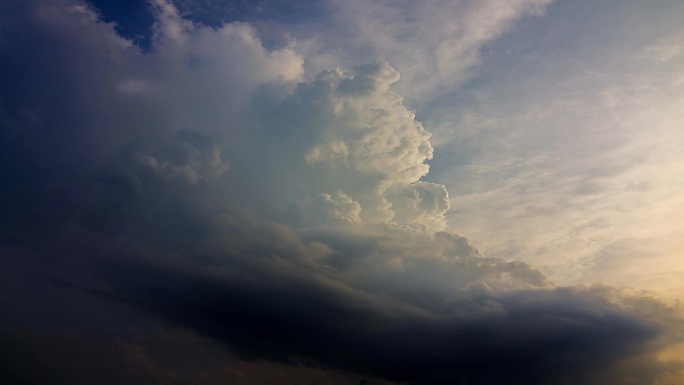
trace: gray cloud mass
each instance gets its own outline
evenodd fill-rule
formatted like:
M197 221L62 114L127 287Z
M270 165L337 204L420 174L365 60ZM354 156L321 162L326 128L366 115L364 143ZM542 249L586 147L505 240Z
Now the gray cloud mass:
M411 384L646 384L681 369L681 363L661 360L657 354L667 345L682 340L682 322L676 310L647 296L602 286L558 287L528 264L487 258L465 237L443 231L450 198L444 185L422 181L433 153L429 134L393 88L400 76L390 63L374 62L305 76L305 58L293 44L265 49L255 26L236 22L213 28L183 20L169 2L155 1L155 35L147 53L118 35L111 24L102 23L88 5L77 0L0 2L0 213L2 311L0 376L11 383L251 383L291 383L297 376L308 383L356 383L357 377ZM173 334L152 342L126 329L149 322L198 333L188 340ZM195 369L205 362L217 373ZM262 376L251 364L277 377Z

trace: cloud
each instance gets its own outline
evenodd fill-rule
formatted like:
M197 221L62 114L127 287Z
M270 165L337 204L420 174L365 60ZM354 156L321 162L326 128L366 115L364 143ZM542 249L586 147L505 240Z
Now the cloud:
M242 361L215 343L188 330L168 329L149 330L131 329L120 335L82 330L78 331L45 330L18 326L4 322L0 324L0 339L3 343L0 353L3 360L0 364L0 373L5 383L58 384L169 384L250 384L267 385L276 382L286 384L303 384L356 385L363 376L322 370L311 366ZM368 378L372 383L388 384L380 379Z
M0 371L3 375L3 380L8 383L67 384L82 384L93 382L112 384L123 382L136 384L153 383L172 383L170 375L165 376L150 360L145 351L136 345L114 337L106 338L93 338L82 332L46 332L17 327L3 323L0 335L3 341L2 355L3 361Z
M446 191L442 185L420 182L429 169L426 161L432 158L432 148L429 142L429 135L402 102L403 98L391 90L390 86L399 79L399 74L386 63L374 63L355 67L348 73L338 70L322 72L315 80L298 84L291 94L279 100L269 101L264 97L259 105L254 144L265 149L265 153L248 153L250 173L267 176L263 189L273 189L277 193L268 197L273 205L284 208L289 204L301 204L302 199L323 199L327 201L347 199L354 209L360 209L357 215L362 222L373 224L389 222L402 226L423 227L434 232L445 228L443 216L447 209ZM302 207L304 217L314 215L307 212L312 207ZM413 199L414 205L403 204L405 199ZM396 206L403 212L397 216Z
M219 177L229 169L228 165L224 163L221 157L221 150L216 146L211 146L203 136L185 131L179 131L172 140L162 142L152 151L134 153L133 159L146 166L155 173L167 179L182 178L192 184L196 184L200 179L208 177L214 179Z
M519 20L529 15L541 15L549 0L483 1L455 1L448 4L438 0L417 3L409 1L355 1L332 1L330 6L333 16L331 22L337 28L307 34L308 30L294 35L302 41L297 42L306 52L316 52L309 66L315 68L335 65L339 62L355 64L359 57L372 57L392 63L402 74L402 80L396 87L399 92L407 97L411 105L424 105L439 95L450 91L468 78L473 67L480 62L481 51L485 45L499 37Z
M338 230L332 233L301 233L281 225L246 221L231 216L214 229L214 235L181 255L174 249L163 254L157 245L114 246L107 240L109 257L91 253L86 257L99 261L96 275L111 285L107 295L165 318L172 326L189 327L214 340L223 342L242 359L294 364L310 361L319 367L360 373L408 383L426 383L472 379L475 383L560 382L604 383L609 378L615 383L648 382L679 369L675 363L658 361L657 354L662 347L680 339L677 313L654 299L603 287L554 287L545 282L542 275L521 263L505 263L480 257L463 239L445 233L430 241L425 234L408 236L393 229L361 235ZM59 250L75 257L77 250ZM104 249L96 244L88 249Z
M36 0L2 5L4 45L0 46L5 86L0 92L2 203L3 284L11 294L1 315L20 319L25 323L81 325L69 309L81 308L85 325L127 327L130 319L102 316L122 307L196 332L226 347L241 359L296 377L285 366L309 365L312 378L324 372L358 373L404 383L474 382L482 384L547 383L648 383L679 368L678 363L658 360L657 353L666 345L682 338L678 311L648 297L605 287L557 287L528 264L487 258L465 237L443 231L449 199L444 185L424 181L433 152L429 134L393 88L400 73L383 60L343 69L333 68L309 77L304 71L304 55L294 45L265 49L254 26L236 22L215 29L184 20L170 3L155 1L156 33L148 53L120 37L78 0L54 2ZM113 339L93 343L97 351L113 351L139 378L159 383L176 381L134 342ZM16 272L47 277L62 290L54 294ZM36 352L35 334L21 331L17 338ZM29 359L11 366L23 374L38 363ZM34 303L53 317L40 317L24 304ZM81 336L56 337L58 346ZM141 366L126 364L132 356Z
M444 181L449 191L451 210L446 215L452 231L468 235L488 256L527 261L545 272L557 283L599 282L647 288L667 297L681 297L682 291L674 272L682 270L677 245L682 236L679 221L683 207L681 177L684 164L680 155L684 137L677 128L684 102L682 85L677 83L684 58L676 47L683 34L678 18L682 7L646 7L631 1L628 7L599 9L595 12L576 4L557 2L547 8L547 17L531 19L517 31L493 44L489 63L451 98L443 98L441 108L432 109L424 124L432 133L435 155L428 181ZM657 25L632 34L627 26L639 19L659 20ZM607 268L601 259L619 249L612 259L619 268ZM555 23L569 14L577 15L569 23ZM655 280L651 274L663 274Z

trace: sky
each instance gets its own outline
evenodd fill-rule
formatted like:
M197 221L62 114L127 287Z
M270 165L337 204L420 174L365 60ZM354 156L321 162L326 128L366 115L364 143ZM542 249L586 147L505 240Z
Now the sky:
M680 1L462 0L453 1L273 0L0 0L0 381L4 384L386 384L515 384L662 385L684 383L684 138L684 3Z

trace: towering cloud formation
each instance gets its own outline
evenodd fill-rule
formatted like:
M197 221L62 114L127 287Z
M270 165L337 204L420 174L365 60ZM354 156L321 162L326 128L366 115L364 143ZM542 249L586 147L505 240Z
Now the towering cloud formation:
M388 223L422 231L438 231L444 228L444 213L449 208L445 186L419 181L429 170L426 160L431 159L433 150L429 142L429 135L402 102L403 98L389 89L399 78L399 73L384 62L357 66L349 73L338 70L322 72L314 81L297 84L293 91L284 98L273 101L264 95L258 109L255 128L260 136L253 141L254 148L263 147L267 153L250 153L249 172L270 177L264 181L277 193L270 198L284 205L296 203L306 224L314 224L322 220L372 224Z
M123 306L198 332L221 343L244 360L309 365L407 383L467 382L483 384L554 383L648 383L677 367L659 360L656 353L669 341L682 340L676 311L652 299L602 287L556 287L531 266L485 258L466 238L443 232L448 201L445 186L423 181L432 152L428 134L392 88L400 74L384 62L326 71L307 81L303 69L304 58L290 46L266 49L252 26L236 22L214 29L184 21L170 3L156 0L157 26L151 51L143 54L77 0L30 1L1 4L3 88L0 92L2 211L3 284L5 317L29 324L38 318L19 303L44 303L40 284L28 290L19 270L49 279L72 296L58 297L65 305L96 300L96 309ZM13 378L32 378L28 367L47 363L20 357L17 364L4 369ZM142 379L172 384L178 378L148 371ZM47 326L75 325L72 315L61 315ZM99 318L82 305L79 317L95 323ZM117 352L136 351L125 343L115 343ZM76 373L65 376L73 382L86 381ZM115 327L132 326L126 318Z

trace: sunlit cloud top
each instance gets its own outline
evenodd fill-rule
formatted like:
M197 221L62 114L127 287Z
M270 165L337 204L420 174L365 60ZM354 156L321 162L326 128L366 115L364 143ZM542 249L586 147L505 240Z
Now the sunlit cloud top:
M270 384L283 383L667 384L682 378L681 345L684 337L681 310L672 300L677 284L648 285L649 277L677 277L680 261L682 162L680 51L676 4L651 8L629 4L612 24L601 23L618 5L610 3L592 13L588 4L544 1L370 2L273 3L152 1L141 7L114 6L101 1L34 0L0 3L0 140L2 191L0 226L1 299L0 334L5 342L0 375L10 383ZM668 13L656 29L615 37L638 12L649 21Z

